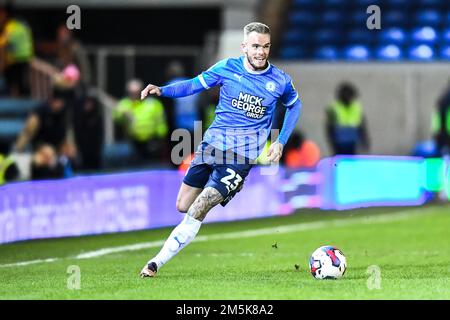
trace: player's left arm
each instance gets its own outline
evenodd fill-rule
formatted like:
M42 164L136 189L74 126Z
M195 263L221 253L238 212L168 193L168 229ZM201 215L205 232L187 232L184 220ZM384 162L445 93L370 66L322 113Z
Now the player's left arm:
M190 79L177 82L161 87L155 86L157 85L149 84L141 93L141 99L143 99L149 95L164 96L162 97L176 98L188 96L205 90L198 77Z
M268 160L271 162L275 162L279 161L282 155L283 150L284 146L295 128L301 112L302 106L299 96L292 83L292 81L289 81L281 98L283 103L287 109L285 115L283 125L280 134L278 138L270 147L268 151Z

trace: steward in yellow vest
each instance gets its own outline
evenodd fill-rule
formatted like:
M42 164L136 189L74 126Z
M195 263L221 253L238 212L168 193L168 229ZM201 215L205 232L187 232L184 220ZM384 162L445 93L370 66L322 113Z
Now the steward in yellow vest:
M14 180L18 178L19 174L18 168L13 159L11 156L4 156L4 155L0 153L0 186Z
M337 91L337 100L331 103L327 110L327 121L326 123L327 137L334 154L356 154L358 145L361 144L366 148L368 148L368 140L366 123L361 105L357 99L357 91L351 84L345 83L340 85Z
M140 100L140 93L143 88L143 83L139 80L135 79L130 81L127 85L128 97L121 99L113 112L113 118L115 122L123 126L127 133L128 137L134 145L137 154L141 160L161 160L165 155L165 146L167 146L168 126L163 105L157 98L148 98L144 100Z

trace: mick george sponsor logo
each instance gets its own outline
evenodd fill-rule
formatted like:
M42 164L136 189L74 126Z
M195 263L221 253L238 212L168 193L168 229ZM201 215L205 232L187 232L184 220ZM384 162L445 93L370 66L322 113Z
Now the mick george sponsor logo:
M266 107L262 106L262 102L264 98L263 98L245 93L239 92L239 97L237 100L236 98L232 99L232 106L238 109L246 112L246 116L250 118L257 119L261 119L264 115L266 111Z

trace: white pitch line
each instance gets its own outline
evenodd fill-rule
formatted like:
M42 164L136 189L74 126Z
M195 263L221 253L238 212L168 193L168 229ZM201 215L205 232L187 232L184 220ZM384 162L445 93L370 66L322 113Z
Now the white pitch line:
M424 214L425 209L417 209L408 211L379 216L368 216L353 218L341 219L337 219L326 221L311 222L267 228L262 228L250 230L199 236L194 239L193 242L202 242L229 239L237 239L255 237L276 234L280 234L313 230L328 227L337 227L348 226L356 224L367 224L391 222L400 220L404 220L415 216ZM74 257L58 258L53 258L12 263L0 265L0 268L22 266L39 263L48 263L63 259L88 259L95 258L109 254L147 249L162 246L166 240L158 240L158 241L139 243L129 245L99 249L80 254Z

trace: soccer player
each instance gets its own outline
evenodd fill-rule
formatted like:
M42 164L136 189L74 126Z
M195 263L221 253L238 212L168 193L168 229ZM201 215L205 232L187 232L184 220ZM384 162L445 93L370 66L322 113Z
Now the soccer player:
M295 127L300 114L301 102L289 76L268 61L271 44L269 27L262 23L254 22L244 26L244 39L241 46L244 56L221 60L210 68L193 79L182 81L161 87L150 84L141 92L141 100L148 95L154 95L174 98L191 95L220 84L220 98L217 106L215 119L204 135L203 139L185 176L177 197L176 206L179 211L186 214L180 224L174 229L158 254L148 261L140 273L141 277L153 277L159 269L195 238L206 215L214 207L219 204L225 205L242 187L244 181L257 157L261 152L268 138L277 101L280 100L286 107L285 117L280 134L275 142L271 144L268 153L269 162L278 162L282 155L283 147Z

